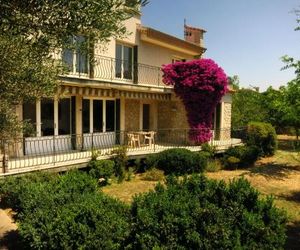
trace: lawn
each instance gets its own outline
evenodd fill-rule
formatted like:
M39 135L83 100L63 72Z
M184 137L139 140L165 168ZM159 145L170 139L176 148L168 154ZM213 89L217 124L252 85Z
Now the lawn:
M254 167L242 170L237 170L233 171L223 170L211 173L206 173L206 176L213 179L229 181L230 179L243 177L250 181L252 185L260 191L262 195L273 195L277 206L286 209L289 219L287 249L299 249L300 241L300 156L299 152L278 150L276 154L272 157L264 158L256 162ZM156 182L152 181L146 181L142 180L142 175L137 175L134 179L129 182L124 182L121 184L114 184L102 188L104 192L125 202L130 202L133 196L139 193L145 192L154 188Z

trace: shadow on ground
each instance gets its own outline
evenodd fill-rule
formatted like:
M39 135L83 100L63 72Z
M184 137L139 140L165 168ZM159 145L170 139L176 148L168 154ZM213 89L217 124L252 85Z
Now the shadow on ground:
M288 201L297 202L295 203L300 203L300 191L293 191L288 194L284 194L279 196L279 197ZM300 214L300 211L299 212Z
M248 169L250 173L248 174L253 175L259 175L263 176L268 179L274 179L283 180L293 173L298 172L300 173L300 166L293 166L284 164L272 163L268 163L266 164L262 164Z
M296 221L296 222L288 224L287 227L287 239L285 247L285 249L292 250L299 250L300 242L300 221Z
M11 230L3 235L0 239L0 249L17 250L15 249L21 250L25 250L24 246L23 248L21 241L20 243L20 238L17 230Z

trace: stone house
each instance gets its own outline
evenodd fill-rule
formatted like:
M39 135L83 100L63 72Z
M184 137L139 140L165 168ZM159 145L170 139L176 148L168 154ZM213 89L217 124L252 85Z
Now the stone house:
M176 143L186 137L188 126L185 108L180 100L176 97L172 88L163 84L161 66L167 64L179 61L187 61L203 57L206 50L204 46L203 37L205 30L184 25L184 40L142 25L140 16L136 16L126 21L126 27L131 34L122 39L112 39L105 48L95 43L90 55L74 50L63 50L58 54L69 67L69 74L61 76L62 82L57 97L53 99L43 99L33 103L25 103L17 107L17 112L20 119L30 120L34 128L34 135L23 135L23 139L13 150L15 156L26 156L57 152L65 152L86 149L97 146L112 146L116 144L127 144L126 131L156 131L157 142L165 140ZM231 112L231 93L227 93L215 111L212 129L215 130L213 140L230 140ZM86 40L81 36L73 36L80 41Z

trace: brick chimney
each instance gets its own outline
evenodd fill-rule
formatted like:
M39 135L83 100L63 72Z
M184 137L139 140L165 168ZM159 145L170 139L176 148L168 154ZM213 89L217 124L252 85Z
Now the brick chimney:
M204 47L203 36L203 35L206 31L202 29L189 26L188 27L185 23L184 26L184 37L185 41Z

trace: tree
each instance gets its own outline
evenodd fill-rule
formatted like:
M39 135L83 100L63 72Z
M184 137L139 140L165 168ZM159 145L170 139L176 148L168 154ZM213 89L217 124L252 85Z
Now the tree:
M250 89L245 89L243 88L238 90L233 94L232 107L232 127L235 128L244 127L251 121L257 121L261 122L265 121L268 110L267 112L266 108L262 104L262 94L257 91Z
M239 84L240 86L240 81L238 76L236 75L232 75L234 76L228 76L228 82L229 86L232 86L233 90L238 90L240 88Z
M283 98L283 104L281 109L283 113L284 114L282 118L284 122L288 125L294 127L297 139L298 140L299 139L300 131L300 77L297 77L297 78L291 81L287 84L287 86L282 88Z
M20 123L15 115L15 106L25 100L54 95L59 81L58 75L62 73L63 69L59 61L52 59L50 55L54 53L59 49L69 43L66 43L72 35L80 34L100 43L106 43L112 37L122 37L128 34L124 25L125 20L139 13L140 4L146 4L146 0L54 0L50 1L44 0L11 0L13 1L0 0L0 11L1 15L0 24L0 56L1 60L0 69L0 140L7 139L18 135L22 128L22 124Z
M285 127L286 125L283 120L284 112L282 108L284 106L283 101L283 92L282 94L283 87L282 87L278 90L274 89L270 86L266 91L262 93L261 104L261 106L265 108L267 110L265 122L268 122L275 126L276 130L280 132L280 129Z
M228 79L222 68L217 65L212 59L199 59L187 62L179 62L172 64L166 65L162 68L163 74L163 80L165 84L173 86L176 94L182 101L187 112L188 121L190 129L189 136L191 140L197 143L203 143L209 141L212 135L210 130L212 125L212 115L217 105L221 100L222 96L228 91Z

